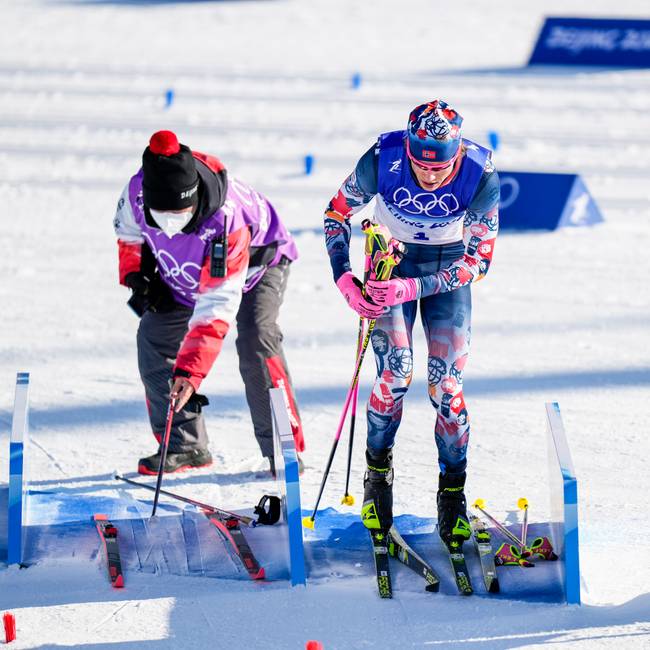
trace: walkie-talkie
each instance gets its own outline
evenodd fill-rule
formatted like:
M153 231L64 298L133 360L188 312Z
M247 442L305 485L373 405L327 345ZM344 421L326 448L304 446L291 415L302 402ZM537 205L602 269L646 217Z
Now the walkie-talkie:
M214 278L225 278L227 274L228 239L227 233L228 229L228 221L227 216L224 219L224 229L222 235L211 242L210 263L210 276Z

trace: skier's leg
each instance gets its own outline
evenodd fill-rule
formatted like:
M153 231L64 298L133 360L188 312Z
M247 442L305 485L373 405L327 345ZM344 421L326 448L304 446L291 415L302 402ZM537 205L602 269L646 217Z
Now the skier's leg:
M437 412L435 432L440 468L442 472L460 473L464 471L466 466L466 454L470 429L468 416L463 394L463 371L468 358L471 327L471 293L469 285L450 292L431 296L421 300L422 319L428 344L428 379L430 400Z
M397 430L401 420L403 399L411 382L413 365L412 350L412 329L417 309L417 303L414 301L392 307L389 313L377 319L371 338L377 369L377 375L367 407L368 433L367 443L369 448L376 451L392 448Z
M240 372L243 380L256 438L263 456L273 458L272 419L268 391L272 386L283 389L289 410L294 440L298 451L304 451L304 440L300 418L282 345L283 336L277 321L289 273L289 264L269 268L252 290L244 294L237 316L238 337L236 341Z
M168 405L172 370L180 344L187 330L187 325L193 310L179 306L174 311L165 313L145 312L141 320L137 335L138 362L140 374L144 386L151 425L155 436L159 440L164 431ZM170 436L169 453L182 453L197 450L207 450L208 441L204 419L201 412L201 405L198 399L192 398L180 412L174 415Z
M392 490L393 478L392 449L397 429L401 420L403 399L412 378L412 328L417 308L417 302L411 302L393 308L378 320L371 336L377 367L377 376L367 409L368 433L366 457L367 469L364 478L364 502L362 508L362 521L368 529L387 531L392 524Z
M466 476L466 453L469 435L469 422L462 391L463 371L468 357L471 325L471 292L469 286L451 292L428 297L421 301L423 323L429 347L428 370L429 396L437 414L435 433L440 471L437 499L439 535L447 542L453 537L467 539L470 535L464 491Z

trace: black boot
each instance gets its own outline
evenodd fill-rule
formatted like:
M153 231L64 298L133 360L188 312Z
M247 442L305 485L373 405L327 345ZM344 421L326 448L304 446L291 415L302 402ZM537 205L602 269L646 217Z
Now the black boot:
M466 510L466 500L464 492L466 472L455 474L439 474L439 488L437 494L438 524L439 535L445 543L449 543L454 538L459 541L468 540L471 535L471 531Z
M207 449L194 449L190 451L178 453L168 452L165 460L164 473L173 473L208 466L212 464L212 457L210 453ZM148 475L157 475L159 471L161 458L159 452L151 456L139 459L138 464L138 473Z
M393 503L392 486L393 482L392 451L388 449L376 451L368 448L366 452L367 470L364 479L364 499L361 516L363 524L370 530L387 532L392 525L393 519L392 509Z

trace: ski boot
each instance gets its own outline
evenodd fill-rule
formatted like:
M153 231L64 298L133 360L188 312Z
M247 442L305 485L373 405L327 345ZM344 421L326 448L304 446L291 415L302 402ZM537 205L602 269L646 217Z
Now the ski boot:
M210 466L213 463L211 453L206 449L193 449L189 451L177 453L172 452L168 452L166 456L164 468L164 473L173 473ZM138 464L138 473L145 475L157 475L159 471L161 457L159 452L151 456L139 459Z
M461 543L470 539L471 535L471 530L466 509L466 500L464 492L466 472L455 474L439 474L439 488L437 493L438 527L439 534L444 543L448 545L453 541Z
M364 498L361 515L363 525L371 531L387 533L392 525L393 519L392 507L393 503L392 487L393 481L392 454L391 449L375 450L368 448L366 451L367 469L364 479Z

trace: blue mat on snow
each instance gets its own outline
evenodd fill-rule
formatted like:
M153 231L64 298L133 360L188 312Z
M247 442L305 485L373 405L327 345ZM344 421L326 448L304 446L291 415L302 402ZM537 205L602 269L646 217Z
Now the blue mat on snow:
M99 556L100 542L91 516L96 513L104 513L118 526L120 548L127 584L129 571L248 580L248 576L214 528L203 515L191 507L182 509L166 501L159 504L159 517L150 522L151 501L134 499L128 490L115 490L115 496L65 495L48 492L30 491L25 557L27 565L51 559L73 559L83 562L96 562L100 572L105 571L103 558ZM329 508L318 512L314 531L304 530L304 543L309 583L328 582L359 578L374 582L374 563L369 536L356 513L345 513ZM534 568L497 567L502 594L488 597L543 602L564 602L559 562L538 561ZM441 581L440 594L458 595L447 557L435 531L435 520L408 515L396 516L395 524L404 538L435 570ZM244 528L247 539L270 580L289 580L285 552L280 547L277 527L271 526ZM396 561L391 561L394 590L424 593L425 580ZM478 558L472 543L465 546L468 567L476 595L486 595ZM550 535L549 524L530 524L529 538L539 535ZM504 540L499 533L492 530L495 549ZM434 599L440 595L426 594Z
M357 514L339 512L331 508L317 512L315 530L303 532L310 580L327 581L351 577L374 576L374 563L369 535ZM513 567L496 567L501 587L501 594L488 597L541 602L564 602L564 595L559 561L551 562L538 561L533 568ZM439 576L441 582L440 593L450 595L458 594L448 557L435 530L436 520L408 515L402 515L395 518L395 525L408 544L429 563ZM391 560L391 573L395 591L424 591L425 580L396 560ZM467 563L475 594L488 596L483 581L478 556L471 541L464 545ZM538 536L545 535L550 537L550 526L546 524L529 524L529 541ZM491 529L494 550L505 540L498 531ZM513 529L512 533L519 534L519 529ZM305 510L304 515L312 514Z
M99 513L104 514L117 526L121 557L127 583L129 571L136 570L151 573L249 580L248 575L221 536L205 516L192 507L183 509L161 500L155 520L150 520L151 501L132 498L128 490L115 490L115 496L68 495L31 490L29 494L28 521L24 556L27 566L52 559L73 559L82 562L95 562L104 569L104 560L99 556L100 542L92 516ZM255 528L243 528L248 541L270 580L288 579L288 570L284 554L277 547L275 532L272 527L259 526Z

